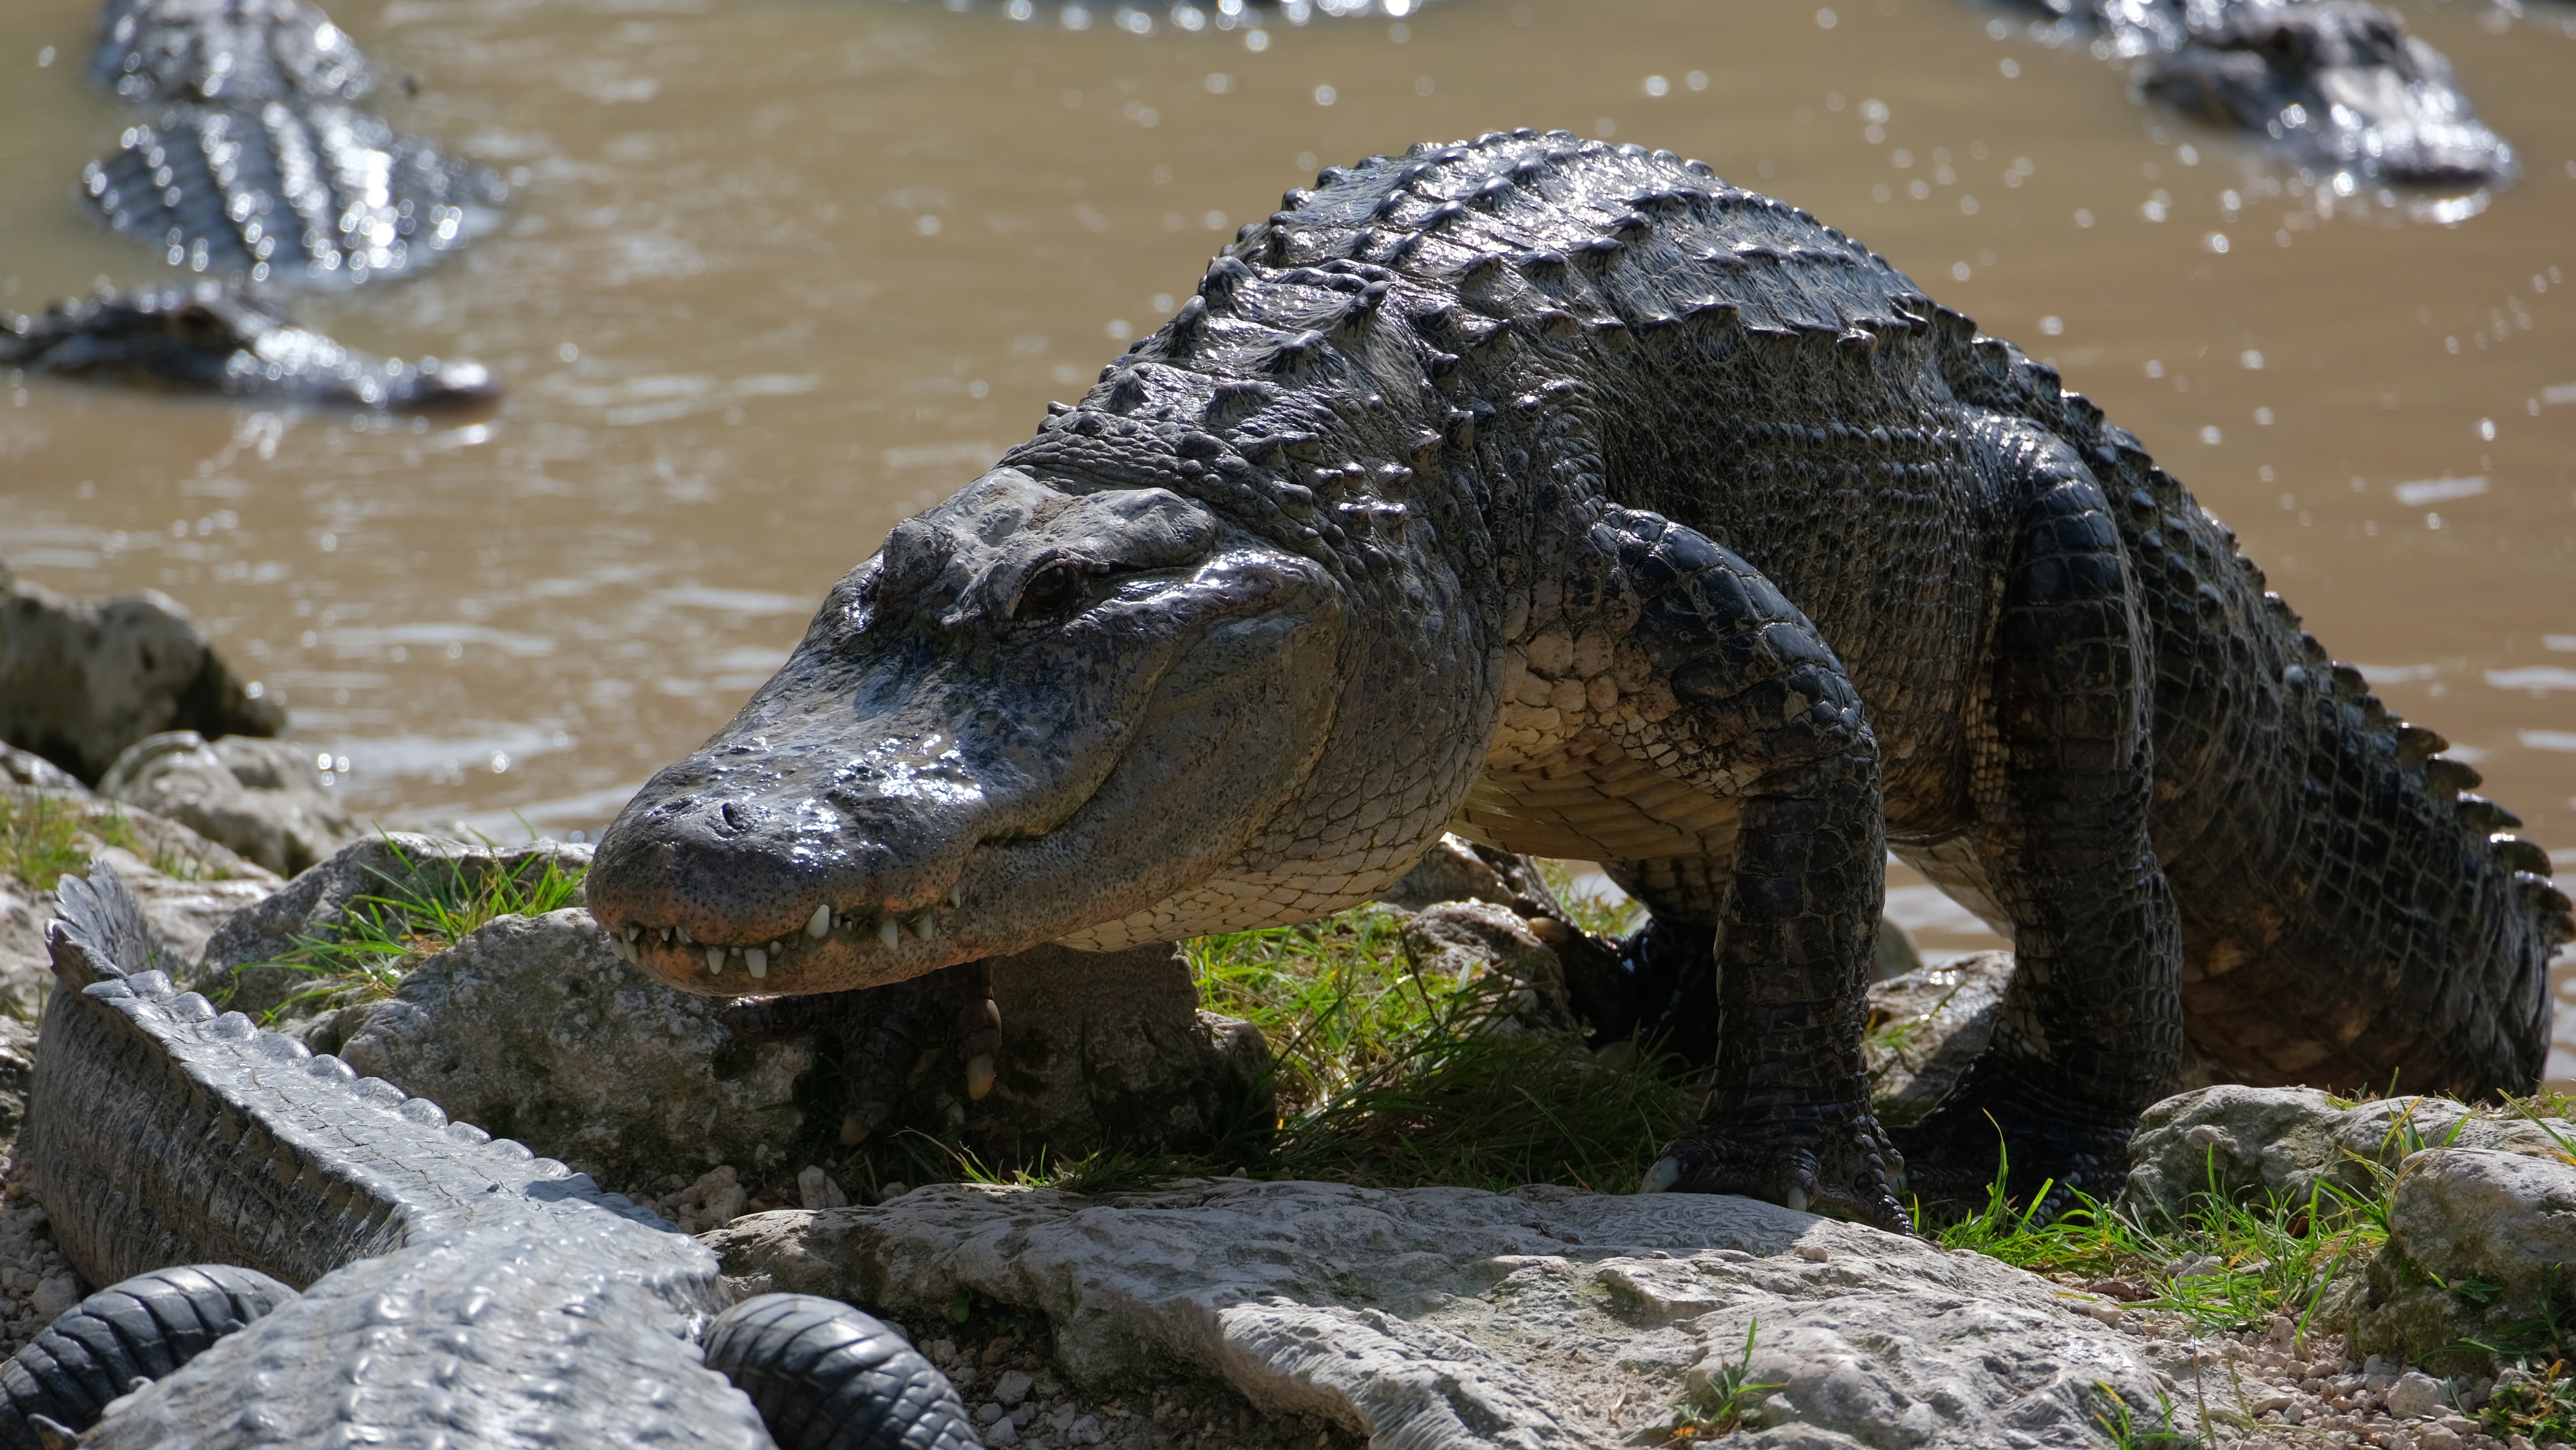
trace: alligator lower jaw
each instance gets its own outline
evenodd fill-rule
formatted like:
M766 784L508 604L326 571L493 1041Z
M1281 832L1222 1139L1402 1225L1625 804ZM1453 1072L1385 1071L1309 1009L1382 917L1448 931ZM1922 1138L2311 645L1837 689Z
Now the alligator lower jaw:
M822 903L804 925L762 940L708 943L675 926L646 927L631 921L611 928L613 947L630 962L677 989L710 995L762 995L836 992L889 984L955 963L1013 949L975 940L956 891L936 905L908 911L873 909L844 912Z

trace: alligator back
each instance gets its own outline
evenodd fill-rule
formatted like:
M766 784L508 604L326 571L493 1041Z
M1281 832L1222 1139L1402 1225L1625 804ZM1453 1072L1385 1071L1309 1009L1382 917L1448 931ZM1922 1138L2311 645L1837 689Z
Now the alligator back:
M120 1404L82 1440L83 1447L352 1443L520 1445L575 1439L590 1443L770 1446L751 1403L704 1363L689 1337L728 1301L712 1253L646 1211L516 1144L446 1120L439 1108L176 990L153 965L154 940L131 899L103 865L98 882L66 881L52 947L60 985L50 1001L23 1143L32 1181L72 1262L95 1284L176 1262L220 1261L261 1269L306 1292Z
M1077 473L1102 445L1185 416L1209 394L1192 372L1236 369L1266 381L1218 383L1211 419L1244 397L1246 458L1307 481L1243 502L1250 471L1181 463L1172 482L1296 548L1367 557L1370 519L1391 510L1431 521L1508 659L1500 730L1459 827L1522 851L1676 860L1721 881L1733 829L1722 800L1661 807L1644 763L1585 746L1582 641L1550 640L1540 622L1590 585L1567 576L1574 536L1607 504L1650 509L1696 529L1753 563L1815 622L1865 697L1882 756L1891 842L2001 927L1965 838L1992 758L1991 635L2020 502L1988 439L2033 428L2074 452L2111 505L2153 674L2151 837L2182 913L2185 1030L2225 1077L2480 1094L2535 1086L2547 1043L2547 956L2572 930L2546 861L2433 735L2393 717L2301 627L2222 526L2097 408L1839 231L1669 154L1521 131L1331 170L1218 260L1193 303L1007 461ZM1255 428L1314 455L1261 448Z

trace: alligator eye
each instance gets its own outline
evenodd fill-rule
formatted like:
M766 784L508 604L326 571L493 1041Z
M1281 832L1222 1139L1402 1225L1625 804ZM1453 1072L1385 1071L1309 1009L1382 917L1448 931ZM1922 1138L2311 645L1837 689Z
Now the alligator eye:
M1035 618L1068 613L1080 602L1084 572L1077 561L1060 558L1043 565L1026 578L1010 615L1018 619Z

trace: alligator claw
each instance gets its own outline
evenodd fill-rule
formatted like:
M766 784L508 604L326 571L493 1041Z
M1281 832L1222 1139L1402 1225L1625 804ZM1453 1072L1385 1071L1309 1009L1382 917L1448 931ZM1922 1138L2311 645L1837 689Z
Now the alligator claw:
M1858 1221L1897 1233L1912 1233L1911 1219L1894 1192L1903 1168L1893 1146L1866 1110L1844 1110L1840 1117L1796 1116L1776 1110L1723 1129L1705 1124L1675 1144L1645 1176L1640 1192L1673 1191L1740 1194L1776 1203L1793 1210Z
M997 1077L997 1070L994 1056L989 1053L975 1055L968 1061L966 1072L967 1091L970 1099L980 1101L992 1091Z

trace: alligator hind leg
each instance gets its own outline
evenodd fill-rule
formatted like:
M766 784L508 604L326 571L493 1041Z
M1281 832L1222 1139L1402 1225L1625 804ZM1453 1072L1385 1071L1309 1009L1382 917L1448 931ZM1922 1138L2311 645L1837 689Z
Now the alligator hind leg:
M2176 908L2148 838L2151 773L2148 660L2137 612L2138 595L2100 489L2082 463L2057 440L2019 427L1986 437L1999 475L2023 480L2027 491L1996 624L1988 717L1978 728L1972 778L1974 854L1992 897L2012 924L2017 964L1994 1039L1952 1098L1922 1123L1901 1132L1915 1190L1928 1199L1980 1198L1998 1168L1998 1140L2009 1151L2012 1190L2026 1195L2053 1181L2049 1213L2067 1206L2069 1188L2107 1199L2126 1179L2126 1144L2139 1111L2172 1091L2180 1070L2180 933Z
M1645 513L1618 517L1621 557L1646 597L1629 643L1670 683L1670 710L1647 704L1620 744L1675 777L1738 803L1733 868L1695 904L1666 899L1676 929L1716 927L1716 1081L1704 1120L1670 1147L1646 1187L1745 1194L1905 1230L1908 1220L1892 1189L1902 1165L1871 1115L1859 1045L1883 891L1884 828L1877 751L1856 688L1811 623L1752 566L1700 535Z
M0 1447L53 1447L94 1424L107 1404L139 1383L167 1376L229 1334L299 1296L294 1289L258 1271L230 1265L164 1267L131 1277L91 1294L59 1316L18 1353L0 1364Z

